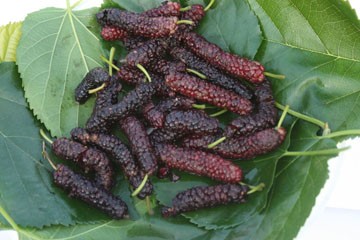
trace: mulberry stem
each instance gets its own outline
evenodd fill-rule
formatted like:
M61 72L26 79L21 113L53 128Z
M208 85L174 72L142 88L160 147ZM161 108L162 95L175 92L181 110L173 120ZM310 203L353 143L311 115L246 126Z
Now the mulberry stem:
M289 105L286 105L280 118L278 124L276 128L277 129L281 127L284 120L286 116L289 109Z
M187 11L191 9L191 6L186 6L188 7L180 8L180 12L182 12Z
M88 92L89 94L93 94L99 91L100 91L105 88L106 84L104 82L102 85L96 88L92 89L91 88Z
M146 174L140 185L137 187L131 195L133 197L137 196L141 191L144 187L148 179L148 174Z
M262 191L265 187L266 185L263 183L261 183L255 186L247 184L243 182L241 182L238 184L249 187L250 189L251 190L247 192L247 194L251 194L258 191Z
M194 25L194 22L190 20L180 20L175 23L177 24L183 24Z
M139 68L144 74L148 80L148 82L151 82L152 81L150 76L148 72L141 64L138 64L136 65L138 69Z
M40 134L48 143L53 144L53 142L45 133L43 129L40 129Z
M211 0L210 2L204 9L205 12L209 10L215 2L215 0Z
M149 215L152 215L150 216L154 215L154 212L151 205L150 197L149 196L145 196L147 197L145 198L147 210Z
M279 74L275 74L268 72L264 72L264 75L272 78L282 80L286 78L286 76L284 75Z
M216 117L221 115L227 112L228 110L227 109L223 109L223 110L217 112L209 115L211 117Z
M109 62L112 63L113 63L114 56L115 52L115 48L113 47L111 47L110 51ZM112 76L112 71L113 67L112 69L113 64L109 64L109 75Z
M219 144L226 140L226 137L223 137L219 139L212 143L207 146L209 148L207 149L212 149L213 148Z
M103 56L100 56L101 60L108 64L109 65L111 65L111 67L118 71L120 71L120 69L115 65Z
M288 151L283 154L283 156L310 156L327 155L332 155L337 154L341 152L349 149L351 147L344 147L346 148L342 148L336 149L338 148L332 149L327 149L314 151L300 152L292 151Z
M207 78L205 75L193 69L187 68L186 70L187 72L195 74L197 76L202 79L206 80Z
M43 156L49 163L54 170L57 170L57 168L53 161L51 160L46 150L45 142L43 142L42 147L42 154Z
M289 109L288 112L289 114L294 116L305 121L312 123L316 125L317 125L323 129L325 129L327 125L328 124L324 122L315 118L313 118L309 116L302 114L291 109ZM277 102L275 102L275 106L280 109L282 110L286 109L284 108L286 107Z

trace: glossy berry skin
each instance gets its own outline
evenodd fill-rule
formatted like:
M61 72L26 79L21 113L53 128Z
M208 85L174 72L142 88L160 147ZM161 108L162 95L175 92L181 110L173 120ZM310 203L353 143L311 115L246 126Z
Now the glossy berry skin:
M208 116L205 112L200 110L193 109L191 110L174 110L167 114L164 123L164 128L171 131L178 133L191 134L202 134L217 133L219 126L219 121L215 118Z
M248 99L244 98L233 92L220 87L216 85L202 80L197 77L182 73L175 72L166 76L166 85L172 90L176 92L186 96L200 101L205 102L218 107L227 109L231 111L240 115L247 115L252 111L253 107L252 103Z
M79 199L96 208L99 209L114 219L118 219L129 218L128 213L128 209L126 203L118 197L113 195L109 192L103 189L83 176L76 173L66 166L59 164L55 172L53 173L54 183L69 194L69 197Z
M92 132L101 132L101 129L106 128L106 126L119 120L138 110L142 106L146 104L151 98L160 88L159 84L155 83L145 83L139 85L133 90L131 91L118 103L100 110L87 121L86 125L86 129Z
M143 111L143 115L144 117L152 127L157 128L163 128L166 115L166 114L173 110L182 109L182 110L191 109L193 104L195 103L195 101L191 99L184 97L180 96L176 96L178 97L170 98L159 101L159 103L155 105L153 103L147 104Z
M169 46L167 41L163 39L150 39L137 48L135 48L128 53L126 57L126 60L127 64L135 68L137 64L140 64L145 67L149 66L151 64L156 62L157 60L165 55Z
M127 137L130 143L130 146L133 154L135 155L141 169L146 173L150 175L157 171L157 163L152 144L151 144L144 125L137 118L133 116L128 116L120 121L120 127Z
M224 159L219 156L199 150L177 147L173 145L169 144L156 144L155 148L159 157L161 161L165 163L168 167L177 169L198 175L208 177L221 182L230 183L237 183L241 181L243 176L242 170L236 165L229 161Z
M180 19L183 20L188 20L193 21L193 24L192 25L186 24L180 24L178 30L179 32L185 31L187 32L195 30L196 28L199 24L202 19L205 15L204 7L202 5L198 4L193 4L189 10L181 12Z
M69 160L75 163L79 166L86 172L95 172L95 182L101 186L105 189L110 190L113 185L114 171L110 161L104 153L97 149L87 147L80 143L71 140L66 138L59 138L54 141L52 145L52 149L55 155L62 159Z
M83 144L95 146L99 148L111 156L117 165L119 165L123 172L125 176L129 181L130 185L135 189L140 185L145 175L139 168L127 146L123 144L121 140L117 137L113 135L106 134L100 133L88 133L85 129L79 128L74 128L71 132L71 137L75 140L80 142ZM147 196L152 194L153 187L150 181L148 181L142 191L138 194L138 198L143 199Z
M253 113L247 116L240 117L235 119L228 124L225 129L225 135L226 137L250 135L256 132L267 128L271 128L275 126L277 122L278 116L277 111L275 107L275 103L272 92L270 83L268 80L264 80L264 82L256 86L255 91L255 98L257 107L255 108Z
M199 186L188 189L182 192L178 193L172 201L172 207L162 207L162 216L165 217L175 216L179 214L200 209L205 208L209 208L220 205L226 205L230 203L244 203L246 200L247 194L249 190L248 186L243 186L239 184L220 184L222 185L208 186Z
M272 151L279 147L283 142L286 136L286 130L283 128L276 129L270 128L255 133L252 135L240 137L233 137L228 139L216 146L213 150L216 153L226 158L239 159L251 159L255 157Z
M86 102L90 95L88 92L90 90L100 86L103 83L109 80L109 76L108 73L102 68L98 67L89 71L86 75L82 81L77 87L75 90L75 99L78 103L82 104Z
M262 82L265 78L264 71L264 67L260 63L226 52L216 45L207 41L204 37L194 32L186 32L188 33L183 33L180 37L182 43L194 53L201 58L208 62L212 65L222 70L235 77L242 78L246 79L253 83L258 83Z
M198 71L203 74L207 77L206 81L208 81L224 88L230 90L243 97L248 99L252 99L254 94L252 92L250 88L242 84L240 80L230 77L211 65L211 64L203 60L190 51L184 48L176 47L171 50L170 53L173 58L182 62L186 64L190 68Z
M123 29L118 27L112 26L104 26L101 31L101 35L104 40L107 41L111 41L122 40L128 37L128 33Z
M152 38L158 38L162 37L169 36L174 33L177 29L177 25L178 17L149 17L139 14L121 10L114 8L110 8L108 9L103 9L96 15L98 23L102 26L108 26L106 25L115 26L121 28L128 32L129 34Z

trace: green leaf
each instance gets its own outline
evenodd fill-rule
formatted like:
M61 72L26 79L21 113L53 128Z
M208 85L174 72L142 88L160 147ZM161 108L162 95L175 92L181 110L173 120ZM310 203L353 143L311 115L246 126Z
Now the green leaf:
M74 90L89 70L97 66L101 66L100 55L102 55L101 44L99 38L92 32L97 26L94 21L94 18L97 8L74 12L70 8L65 9L48 8L29 14L26 18L23 24L23 35L20 41L18 49L17 61L23 82L25 92L25 96L32 110L39 120L45 124L46 128L50 130L53 136L61 136L68 135L70 130L76 126L82 126L90 115L92 111L92 101L80 106L74 99Z
M12 62L16 61L16 49L18 45L19 39L20 41L22 23L20 22L16 22L18 23L10 23L4 26L0 26L0 63L3 62Z
M45 225L56 224L69 224L73 223L72 214L68 207L66 207L61 197L55 193L48 184L44 184L44 180L40 172L45 171L47 175L50 175L49 165L42 162L42 141L38 133L40 125L33 118L32 114L28 109L24 98L20 80L15 63L2 63L0 66L0 77L2 81L0 88L0 107L5 114L1 114L0 121L0 194L1 204L10 214L17 224L24 226L32 226L41 227ZM69 211L58 211L58 209L64 209ZM48 182L52 180L46 179Z
M262 41L262 35L257 17L250 9L248 4L245 1L231 0L225 1L218 1L214 9L208 11L202 22L198 30L198 32L211 42L215 43L223 49L229 52L235 53L245 57L253 59L259 48Z

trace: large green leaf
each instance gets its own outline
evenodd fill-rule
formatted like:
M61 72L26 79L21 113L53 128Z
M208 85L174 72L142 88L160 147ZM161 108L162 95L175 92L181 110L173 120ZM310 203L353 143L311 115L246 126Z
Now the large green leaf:
M2 63L0 66L0 78L2 82L0 86L0 108L5 114L1 114L0 121L0 206L4 208L18 225L25 226L42 227L48 225L58 224L67 225L82 222L89 223L109 219L102 212L96 211L79 201L70 199L65 193L53 185L52 180L52 170L47 161L43 161L42 152L42 140L38 130L43 127L34 118L26 103L21 86L20 78L15 63ZM128 183L120 179L118 180L124 184L119 184L113 193L120 195L129 196ZM132 205L132 200L128 196L125 200L131 208ZM132 207L131 210L132 217L136 218L136 212ZM7 224L4 218L0 218L1 223ZM54 162L60 161L52 156L51 157Z
M37 117L51 132L53 136L59 136L68 135L70 130L76 126L83 125L93 109L90 101L82 107L74 101L74 90L79 83L88 71L93 68L101 65L100 57L102 53L100 41L96 35L88 29L95 27L94 16L98 9L91 9L82 11L74 12L70 8L62 9L48 8L29 14L24 21L22 30L23 34L18 47L17 60L25 91L25 96L32 110Z
M16 59L16 50L21 34L21 29L22 23L20 22L16 22L18 23L10 23L4 26L0 26L0 64L1 62L10 61L15 61Z

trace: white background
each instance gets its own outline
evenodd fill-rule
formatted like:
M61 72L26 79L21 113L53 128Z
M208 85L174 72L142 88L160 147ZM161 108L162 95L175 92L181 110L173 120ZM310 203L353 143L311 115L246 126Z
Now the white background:
M351 146L351 150L341 153L339 157L335 158L330 161L330 177L321 193L317 199L317 203L312 212L305 225L301 230L296 240L306 240L319 239L336 240L340 239L349 240L356 240L360 239L360 193L359 189L360 179L360 164L357 158L360 154L360 138L344 142L339 145L343 146ZM2 1L0 12L0 26L11 22L23 20L26 14L48 6L57 7L65 7L67 1L63 0L32 1L20 0L12 0L8 1ZM17 234L12 231L0 231L0 240L17 240ZM99 6L103 0L85 0L78 8L85 8L93 6ZM352 5L357 11L360 17L360 0L349 0Z

